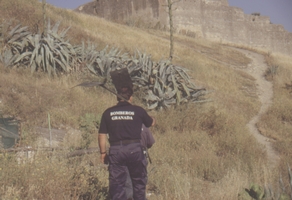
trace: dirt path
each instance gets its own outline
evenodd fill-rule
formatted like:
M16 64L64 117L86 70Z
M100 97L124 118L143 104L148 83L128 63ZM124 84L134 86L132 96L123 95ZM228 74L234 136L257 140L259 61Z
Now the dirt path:
M266 64L264 60L264 56L260 54L248 50L236 49L243 53L252 60L252 63L242 70L246 71L248 73L256 79L257 94L262 105L257 115L252 118L247 125L252 135L256 138L259 143L263 145L267 152L268 162L269 160L269 166L273 168L278 164L280 158L272 147L270 139L260 134L256 124L260 119L263 114L267 111L269 107L272 103L273 93L273 87L272 83L268 81L264 78L264 74L268 66Z

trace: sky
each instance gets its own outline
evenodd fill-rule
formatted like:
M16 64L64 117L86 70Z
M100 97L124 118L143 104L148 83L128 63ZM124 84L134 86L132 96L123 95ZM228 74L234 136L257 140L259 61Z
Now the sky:
M286 30L292 33L292 0L228 0L230 6L237 7L241 8L244 12L246 14L256 13L260 13L262 17L263 16L267 16L270 17L270 21L274 24L279 24L283 25ZM54 5L58 7L69 9L74 9L81 5L95 0L46 0L47 3Z
M229 6L238 7L242 9L246 14L256 13L260 13L262 17L263 16L267 16L270 17L270 21L274 24L279 24L283 25L286 30L292 33L292 0L228 0L229 4Z

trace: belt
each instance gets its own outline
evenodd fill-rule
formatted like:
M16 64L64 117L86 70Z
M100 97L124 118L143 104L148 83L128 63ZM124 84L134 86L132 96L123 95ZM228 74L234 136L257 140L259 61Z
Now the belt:
M110 142L111 147L112 146L119 145L125 145L135 143L140 143L140 139L135 139L133 140L123 140L115 142Z

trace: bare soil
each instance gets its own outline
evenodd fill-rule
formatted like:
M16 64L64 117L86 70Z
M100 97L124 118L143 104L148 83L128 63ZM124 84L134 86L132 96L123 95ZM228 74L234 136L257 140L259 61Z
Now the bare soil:
M257 123L258 123L262 115L266 113L273 100L273 87L272 83L266 80L264 76L265 72L268 67L264 60L264 56L258 53L253 52L248 50L238 49L237 50L243 53L252 60L252 63L247 66L240 69L246 72L255 78L256 81L257 95L262 105L261 106L259 111L257 115L252 118L247 125L251 134L255 137L259 144L260 144L266 149L269 165L272 168L276 167L279 162L280 157L279 156L272 146L272 140L262 135L259 131L257 127Z

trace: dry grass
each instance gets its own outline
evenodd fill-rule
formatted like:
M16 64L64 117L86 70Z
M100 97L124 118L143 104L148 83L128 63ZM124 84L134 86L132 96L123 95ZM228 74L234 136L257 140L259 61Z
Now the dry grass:
M228 46L183 36L175 35L175 51L174 64L187 68L195 84L205 88L212 93L207 96L213 101L203 104L192 104L158 112L150 112L157 119L157 125L151 129L157 142L150 151L153 164L149 165L149 190L152 194L149 199L215 199L234 200L252 181L261 184L276 183L277 170L285 170L285 162L291 163L291 131L292 127L291 110L291 95L284 87L285 83L291 83L291 58L283 57L260 51L266 55L266 62L280 66L277 75L273 77L274 91L274 102L268 113L263 117L258 125L263 134L275 139L275 147L283 157L281 167L274 171L266 167L266 154L249 133L246 124L259 110L260 104L255 94L255 82L252 77L231 67L248 65L250 60L240 53ZM32 74L24 69L7 69L0 65L0 115L17 117L22 123L23 144L33 146L36 137L31 131L37 126L48 127L47 114L51 115L52 128L68 128L82 131L82 123L92 123L91 119L97 120L106 108L115 104L117 98L101 88L71 88L86 79L98 79L89 75L79 74L64 75L57 78L49 78L43 73ZM80 148L87 139L81 136L68 134L65 138L65 143L61 145L64 151L48 152L38 151L33 161L18 164L14 154L1 154L0 169L0 199L106 199L107 181L107 171L101 168L97 154L74 158L67 158L70 149ZM156 30L144 30L112 23L98 18L48 6L48 16L55 22L62 19L62 27L72 26L68 34L72 41L77 44L89 40L95 43L101 49L107 45L118 48L125 52L132 54L137 50L150 54L155 61L168 57L169 42L167 33ZM42 26L41 4L35 0L0 1L0 19L15 18L35 29ZM96 134L90 134L91 147L97 147ZM143 105L140 99L136 99L136 104Z
M275 65L280 66L276 74L273 79L274 89L275 87L274 94L273 104L272 106L263 118L259 125L262 134L266 135L271 138L275 140L274 143L275 148L280 152L283 157L285 161L290 161L292 153L291 145L292 139L291 135L292 127L292 109L291 93L289 93L289 90L285 89L285 83L290 84L291 82L291 77L292 59L290 58L278 55L276 56L270 55L268 60L270 65Z
M93 199L105 199L107 180L107 170L104 168L92 165L97 163L97 157L94 155L68 159L64 156L64 152L53 152L49 154L38 151L34 156L33 160L26 160L22 158L22 162L17 162L20 158L11 154L2 154L0 167L1 171L1 183L2 187L0 189L1 199L77 199L89 197Z

